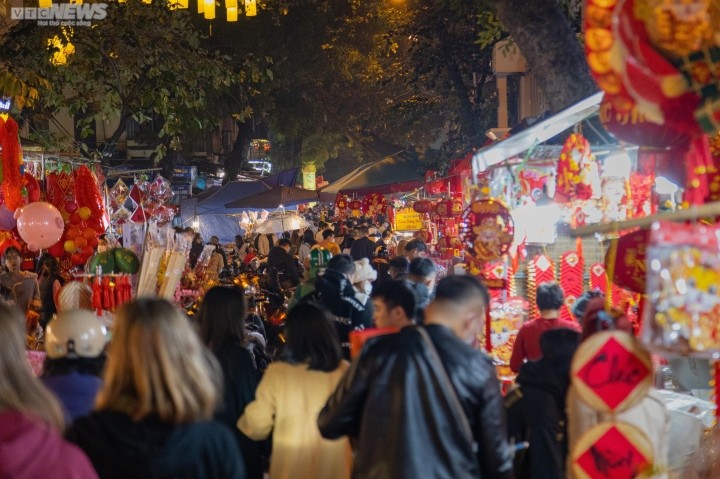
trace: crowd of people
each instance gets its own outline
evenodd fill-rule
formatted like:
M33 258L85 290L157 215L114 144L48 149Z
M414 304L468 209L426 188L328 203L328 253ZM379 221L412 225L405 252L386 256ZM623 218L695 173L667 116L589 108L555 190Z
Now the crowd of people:
M91 310L91 290L81 282L60 283L50 262L43 267L44 297L34 276L20 275L12 249L5 253L6 274L11 275L18 301L12 306L0 304L0 331L7 342L0 350L0 477L117 478L291 478L563 478L570 474L567 449L585 431L603 419L579 400L570 385L570 360L581 341L604 329L628 330L629 324L621 313L604 311L602 296L585 302L576 322L559 320L564 295L558 283L539 284L536 295L539 316L521 327L510 363L518 375L515 387L503 396L493 361L477 347L489 301L487 287L470 275L444 275L428 256L428 246L418 239L397 243L388 227L372 229L362 221L343 225L323 223L296 235L239 238L234 250L227 252L214 237L210 238L214 261L222 265L261 255L279 275L280 287L298 287L284 324L284 346L279 356L271 359L262 352L262 324L254 325L243 289L234 285L214 286L205 293L197 315L191 318L166 300L144 297L125 304L116 313L109 345L104 325ZM19 312L24 282L34 280L27 300L53 301L54 313L39 320L45 330L47 356L41 378L34 377L22 354L27 320ZM624 420L648 432L657 458L667 458L668 414L652 391L634 407L622 413ZM384 333L367 339L359 351L351 349L352 336L377 327ZM294 257L307 269L297 270Z

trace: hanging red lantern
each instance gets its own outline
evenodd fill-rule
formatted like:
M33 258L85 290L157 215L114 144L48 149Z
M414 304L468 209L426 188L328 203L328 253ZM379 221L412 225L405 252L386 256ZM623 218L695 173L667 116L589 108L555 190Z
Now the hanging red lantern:
M418 200L420 201L416 201L413 205L413 210L418 213L428 213L434 208L434 204L431 201L427 200Z
M463 205L461 201L453 199L444 199L437 203L435 207L435 212L439 217L444 218L451 218L459 216L463 210Z
M460 226L460 236L467 252L480 261L489 261L499 258L508 251L513 241L514 229L514 224L509 211L503 204L495 200L478 200L470 204L462 214L462 222Z
M426 183L424 187L427 194L432 195L437 195L443 193L447 191L447 179L437 179L439 180L434 180Z

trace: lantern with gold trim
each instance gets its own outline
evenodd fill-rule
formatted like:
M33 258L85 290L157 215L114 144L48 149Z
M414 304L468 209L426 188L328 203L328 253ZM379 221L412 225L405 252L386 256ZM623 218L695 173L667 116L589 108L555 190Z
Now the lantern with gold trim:
M435 207L435 213L441 218L453 218L458 216L462 213L463 209L463 205L461 201L453 199L444 199L437 203Z
M433 202L429 200L417 200L413 205L413 210L418 213L423 213L421 214L429 213L433 210L434 206Z
M338 194L336 197L335 204L335 208L343 212L348 209L350 204L351 200L348 195L342 194Z

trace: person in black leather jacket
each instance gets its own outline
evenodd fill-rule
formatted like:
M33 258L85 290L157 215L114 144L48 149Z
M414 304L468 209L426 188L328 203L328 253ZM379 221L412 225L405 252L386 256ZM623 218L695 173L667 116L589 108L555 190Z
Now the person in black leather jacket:
M506 439L506 427L500 387L493 364L483 352L474 349L469 345L481 329L488 298L487 289L471 276L448 276L438 283L435 299L426 310L425 328L450 379L473 434L473 444L467 437L457 409L443 385L442 375L429 347L415 326L407 326L398 333L370 339L319 415L318 424L322 436L332 439L347 435L357 438L352 478L356 479L451 478L508 479L512 477L512 454Z
M362 330L373 326L371 309L365 308L355 296L355 292L350 279L355 271L355 264L351 256L346 254L341 254L331 258L324 274L316 279L314 291L306 296L302 300L314 300L329 310L335 323L345 359L350 359L349 333L353 331Z

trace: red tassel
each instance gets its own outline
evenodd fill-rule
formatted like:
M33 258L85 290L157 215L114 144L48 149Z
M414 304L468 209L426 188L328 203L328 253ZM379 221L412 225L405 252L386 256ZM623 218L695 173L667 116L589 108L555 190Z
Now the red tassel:
M94 279L92 287L92 306L96 311L99 317L102 313L102 287L99 276Z
M491 354L493 349L492 344L492 331L491 324L490 305L488 304L485 309L485 348L487 353Z
M577 237L576 240L576 252L579 258L584 259L584 256L583 245L581 237Z

